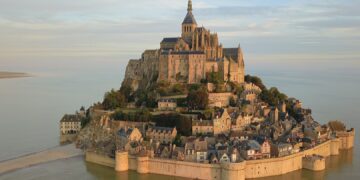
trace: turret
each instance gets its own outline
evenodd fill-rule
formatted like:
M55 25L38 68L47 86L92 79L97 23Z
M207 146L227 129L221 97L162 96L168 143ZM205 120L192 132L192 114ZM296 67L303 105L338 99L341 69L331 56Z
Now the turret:
M193 33L195 30L197 26L196 20L195 19L192 13L192 2L193 1L189 0L188 3L187 13L182 24L182 38L189 44L191 44L193 35Z

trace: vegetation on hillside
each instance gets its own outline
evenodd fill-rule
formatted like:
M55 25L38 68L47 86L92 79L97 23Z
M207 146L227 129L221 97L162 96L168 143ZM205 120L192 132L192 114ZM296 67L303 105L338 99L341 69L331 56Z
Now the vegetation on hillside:
M278 104L287 100L287 96L283 93L280 92L276 87L272 87L269 89L266 88L262 81L259 77L255 76L246 75L245 77L245 81L249 83L252 83L259 87L262 91L260 95L260 99L272 106L274 106Z
M188 93L187 100L188 105L189 109L195 110L205 110L207 107L209 102L208 97L208 93L206 88L200 88L197 90L193 90Z
M115 90L113 89L105 94L104 99L102 103L103 108L106 110L113 110L117 108L119 108L126 107L127 103L132 101L134 98L132 94L132 90L131 87L127 86L123 86L119 89L121 90Z

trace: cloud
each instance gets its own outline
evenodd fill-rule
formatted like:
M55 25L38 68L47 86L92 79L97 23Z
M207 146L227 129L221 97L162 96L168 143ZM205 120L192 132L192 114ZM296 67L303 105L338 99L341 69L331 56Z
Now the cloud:
M119 0L63 0L59 1L39 0L28 0L24 1L12 0L0 0L0 57L4 54L10 54L15 56L20 53L53 53L83 54L96 52L100 54L131 52L137 57L145 49L158 47L162 37L181 36L180 26L186 12L187 0L135 0L131 1ZM359 34L360 26L358 22L360 18L360 2L355 0L349 0L345 3L337 0L321 0L317 1L307 0L300 1L292 0L263 1L259 0L247 1L229 0L225 1L211 0L194 0L194 13L199 25L207 27L213 32L217 32L222 43L227 46L236 46L240 42L247 52L258 53L320 53L340 51L344 53L355 53L359 50L360 39Z

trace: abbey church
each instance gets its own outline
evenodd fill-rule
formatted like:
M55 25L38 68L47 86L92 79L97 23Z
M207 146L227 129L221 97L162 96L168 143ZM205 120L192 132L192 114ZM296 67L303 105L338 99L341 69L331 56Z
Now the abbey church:
M216 72L221 75L224 81L230 81L240 83L244 83L244 61L242 51L240 47L232 48L225 48L219 42L217 33L212 33L207 29L203 27L199 27L193 14L192 1L188 0L188 4L187 13L182 23L181 28L182 32L180 37L174 37L164 38L160 44L160 49L152 50L146 50L140 59L136 60L130 60L126 70L126 75L124 83L129 83L135 90L140 87L146 87L149 81L167 81L171 83L186 83L190 84L199 83L206 78L208 73Z

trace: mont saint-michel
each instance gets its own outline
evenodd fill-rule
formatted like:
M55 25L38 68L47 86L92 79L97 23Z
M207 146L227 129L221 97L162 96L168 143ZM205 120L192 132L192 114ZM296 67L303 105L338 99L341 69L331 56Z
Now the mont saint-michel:
M219 41L218 34L198 25L194 14L191 0L189 0L186 16L179 26L182 34L177 37L166 37L161 40L159 49L145 50L139 59L130 60L127 66L124 80L119 90L112 90L106 93L103 101L95 104L88 108L83 107L74 114L66 114L60 121L61 142L75 142L77 147L86 151L86 161L110 167L119 172L133 170L143 174L149 173L198 179L246 179L279 175L302 169L314 171L322 171L326 168L325 157L339 155L341 149L351 149L354 145L355 129L346 127L341 121L331 121L326 124L319 124L312 116L312 110L303 106L301 100L287 96L274 87L268 89L258 76L245 75L244 53L240 47L224 47Z

